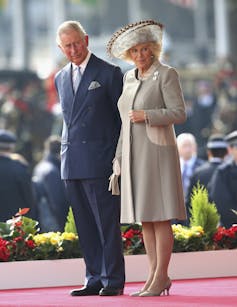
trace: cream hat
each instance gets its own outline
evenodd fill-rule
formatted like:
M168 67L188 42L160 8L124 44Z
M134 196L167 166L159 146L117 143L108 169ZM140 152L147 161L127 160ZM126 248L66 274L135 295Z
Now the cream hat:
M140 43L152 42L161 43L162 41L162 33L163 25L160 23L153 20L145 20L139 22L133 23L126 26L115 32L109 41L107 45L107 51L110 56L117 58L124 59L126 51Z

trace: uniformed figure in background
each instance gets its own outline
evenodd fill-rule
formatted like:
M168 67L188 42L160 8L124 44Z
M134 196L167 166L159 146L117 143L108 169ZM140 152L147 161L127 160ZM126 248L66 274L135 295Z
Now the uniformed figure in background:
M19 208L30 208L29 216L34 218L34 200L30 174L29 167L27 162L21 155L14 153L16 139L15 135L11 132L6 130L0 129L0 221L3 222L11 218L19 211Z
M208 159L207 161L195 169L190 179L190 184L188 189L188 193L186 199L186 204L188 216L189 216L189 211L191 204L191 197L194 187L197 187L198 182L208 190L208 186L211 179L216 169L224 160L227 154L227 143L224 138L224 135L218 134L214 134L210 136L206 145L206 151Z
M54 135L52 135L46 139L44 146L44 153L43 157L35 167L33 171L33 181L35 189L37 202L36 209L37 219L39 222L41 232L58 231L63 232L65 225L69 208L69 203L66 192L65 186L61 178L60 172L61 160L60 156L61 142L61 137Z
M237 129L226 136L226 140L228 144L228 148L229 158L226 162L220 165L216 170L208 187L210 199L215 202L219 213L221 217L221 222L222 226L228 228L232 226L232 224L237 224L237 215L231 210L237 210Z

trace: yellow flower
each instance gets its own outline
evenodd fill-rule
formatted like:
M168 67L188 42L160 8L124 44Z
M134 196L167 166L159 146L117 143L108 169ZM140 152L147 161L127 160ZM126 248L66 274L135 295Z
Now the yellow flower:
M58 245L60 241L58 237L54 236L53 235L50 239L50 243L53 245Z
M174 236L177 240L184 239L188 239L192 237L201 237L204 233L204 231L202 227L200 226L193 226L189 228L181 225L182 224L173 224L172 227L173 232Z
M75 233L71 233L63 232L61 236L62 240L68 240L72 241L78 239L78 237Z

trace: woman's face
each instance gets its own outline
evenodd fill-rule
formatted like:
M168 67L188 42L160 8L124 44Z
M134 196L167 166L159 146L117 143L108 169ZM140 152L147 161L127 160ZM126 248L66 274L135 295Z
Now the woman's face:
M149 43L141 43L143 44L139 44L129 49L129 54L136 67L141 71L143 72L147 71L152 64L153 62L154 57L152 53L152 51L149 45Z

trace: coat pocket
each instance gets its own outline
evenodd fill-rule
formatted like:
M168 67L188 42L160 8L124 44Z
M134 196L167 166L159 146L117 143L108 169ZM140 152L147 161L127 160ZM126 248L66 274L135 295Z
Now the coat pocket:
M157 145L163 146L172 145L176 145L176 139L174 130L173 125L163 126L152 126L146 125L146 131L148 139L153 143Z

